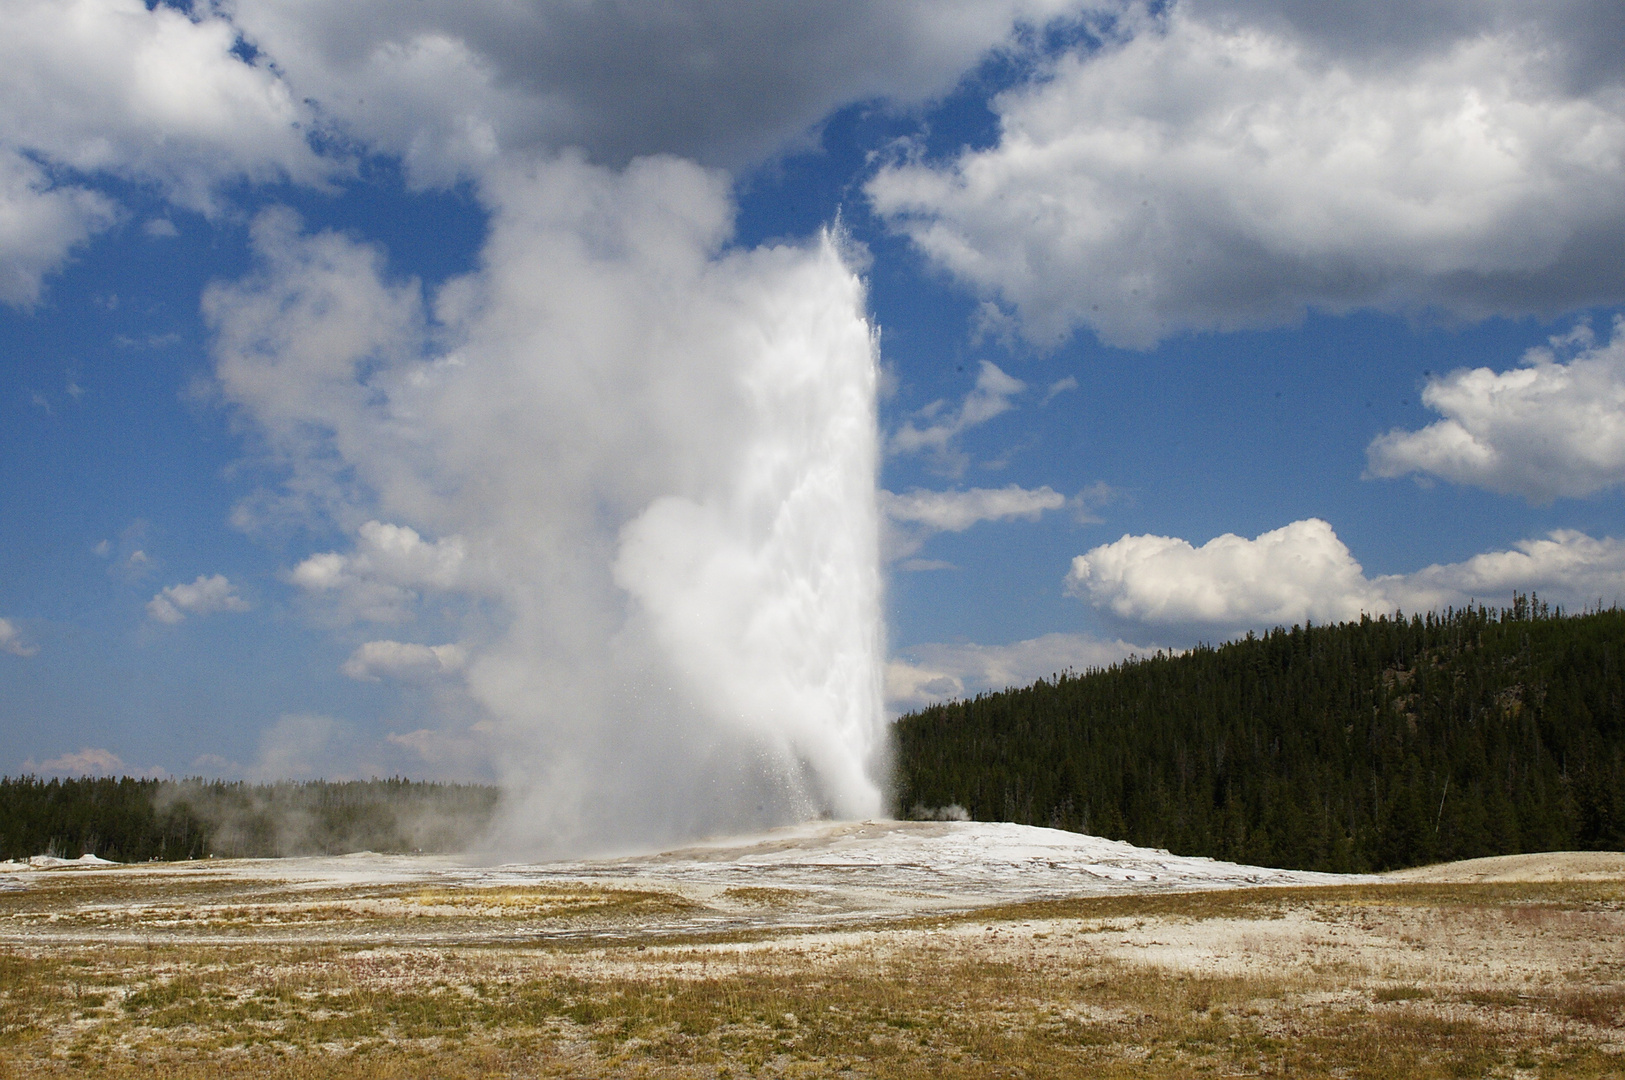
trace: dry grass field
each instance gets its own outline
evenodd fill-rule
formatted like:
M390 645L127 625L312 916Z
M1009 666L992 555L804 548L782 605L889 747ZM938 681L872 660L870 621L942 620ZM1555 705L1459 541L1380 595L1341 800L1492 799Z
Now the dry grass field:
M1105 895L823 921L795 918L809 898L793 887L737 886L708 894L579 882L444 885L407 881L312 884L256 874L57 870L34 872L0 895L0 1077L781 1077L1501 1077L1625 1077L1625 860L1617 856L1533 857L1420 871L1353 885Z

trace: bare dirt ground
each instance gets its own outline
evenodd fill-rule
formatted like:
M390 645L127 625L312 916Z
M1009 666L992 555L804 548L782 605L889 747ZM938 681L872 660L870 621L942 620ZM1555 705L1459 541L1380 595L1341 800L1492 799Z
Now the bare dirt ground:
M1625 855L1573 853L1490 859L1357 880L1238 867L1043 830L968 823L865 823L817 826L668 853L587 863L486 866L451 859L372 856L111 867L0 868L0 1075L384 1077L1092 1076L1625 1077Z

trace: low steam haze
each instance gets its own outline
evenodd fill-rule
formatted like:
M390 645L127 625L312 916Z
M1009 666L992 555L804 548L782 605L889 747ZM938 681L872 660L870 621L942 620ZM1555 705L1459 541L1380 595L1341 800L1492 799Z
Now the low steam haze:
M1518 590L1576 609L1625 600L1625 183L1625 20L1606 2L1303 5L1289 0L1012 0L874 5L674 0L670 4L197 2L7 0L0 80L0 772L310 780L398 776L500 782L504 796L489 843L534 854L626 849L804 819L885 813L888 716L934 702L1294 622L1507 601Z

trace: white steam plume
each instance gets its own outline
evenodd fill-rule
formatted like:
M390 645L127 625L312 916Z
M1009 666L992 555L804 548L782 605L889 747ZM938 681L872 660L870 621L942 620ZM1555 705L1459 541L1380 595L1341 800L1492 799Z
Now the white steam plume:
M284 497L325 514L356 538L355 554L334 553L352 577L383 574L368 555L367 532L400 525L427 546L457 542L457 574L395 582L407 620L419 606L462 612L466 690L484 715L511 800L506 842L554 852L653 843L825 814L860 817L881 809L873 775L883 727L875 398L877 359L862 282L845 264L835 236L806 246L724 251L732 216L724 176L675 159L643 159L615 172L566 156L492 173L481 186L493 220L479 270L440 289L428 318L417 284L386 281L380 252L334 234L305 235L290 214L265 217L255 233L260 269L240 282L215 285L206 296L223 392L259 424L290 474Z

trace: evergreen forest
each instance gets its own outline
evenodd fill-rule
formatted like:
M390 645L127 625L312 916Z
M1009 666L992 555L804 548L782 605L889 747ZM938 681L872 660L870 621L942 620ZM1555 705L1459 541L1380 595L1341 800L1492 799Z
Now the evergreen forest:
M91 854L118 862L343 853L363 850L396 852L460 850L478 839L496 810L499 793L495 787L397 779L336 782L322 781L251 784L242 782L91 777L62 779L0 777L0 860L46 855L68 858Z
M1259 865L1335 871L1369 871L1498 854L1625 847L1625 611L1613 609L1566 617L1532 597L1517 596L1512 606L1284 629L1175 655L1164 654L923 709L895 721L895 799L902 814L1009 821L1086 832L1150 847Z

